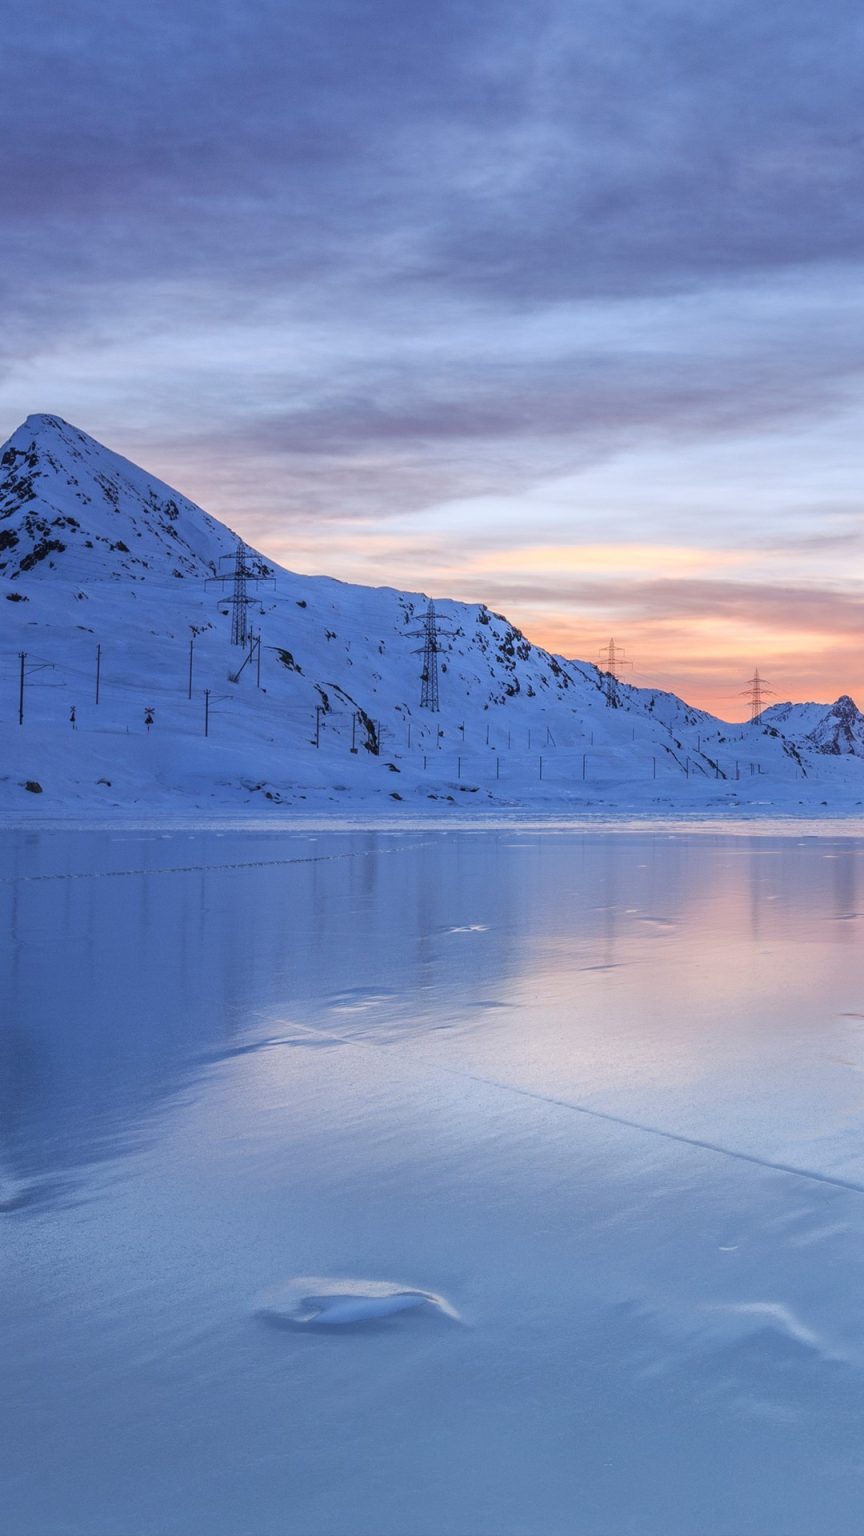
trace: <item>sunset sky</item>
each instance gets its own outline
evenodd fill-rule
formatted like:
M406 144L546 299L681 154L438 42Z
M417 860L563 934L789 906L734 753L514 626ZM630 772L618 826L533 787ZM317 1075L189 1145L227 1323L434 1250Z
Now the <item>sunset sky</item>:
M757 4L746 0L155 0L136 8L110 0L46 0L6 8L3 88L0 439L32 411L56 412L175 485L290 568L488 602L544 645L592 660L612 634L634 660L633 681L668 687L731 718L747 712L738 694L756 663L781 698L864 697L864 527L860 513L864 440L864 13L858 0Z

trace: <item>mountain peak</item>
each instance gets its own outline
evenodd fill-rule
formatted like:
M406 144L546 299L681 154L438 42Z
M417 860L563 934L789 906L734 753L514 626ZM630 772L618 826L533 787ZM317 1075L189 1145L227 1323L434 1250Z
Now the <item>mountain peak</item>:
M18 431L36 433L44 430L65 433L73 433L81 438L87 438L87 434L85 434L59 416L51 413L33 413L28 416Z
M52 440L56 448L64 446L75 452L95 451L99 453L111 452L97 440L72 423L53 413L31 413L2 447L4 454L10 447L19 450L23 447L31 447L50 451Z
M808 735L807 740L821 752L833 755L848 755L864 757L864 717L852 698L848 695L841 695L827 710L821 719Z
M56 570L77 580L100 579L130 580L201 577L211 574L221 556L235 547L230 531L181 494L112 451L58 415L31 414L0 449L0 576L14 580L38 570L40 576Z

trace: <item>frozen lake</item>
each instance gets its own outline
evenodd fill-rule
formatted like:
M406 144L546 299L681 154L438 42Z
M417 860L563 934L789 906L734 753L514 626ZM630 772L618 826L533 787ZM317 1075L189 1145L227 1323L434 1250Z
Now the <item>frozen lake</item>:
M0 867L5 1005L0 1033L1 1525L16 1536L800 1536L860 1533L864 1503L864 1092L864 839L682 830L555 831L513 826L479 831L3 832Z

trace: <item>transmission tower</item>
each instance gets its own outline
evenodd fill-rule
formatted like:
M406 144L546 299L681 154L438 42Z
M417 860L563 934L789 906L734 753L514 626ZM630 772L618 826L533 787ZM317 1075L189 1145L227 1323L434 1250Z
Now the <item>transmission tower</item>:
M430 599L426 613L419 629L408 631L409 636L421 638L423 642L417 653L422 654L421 691L420 707L435 712L439 712L438 655L444 648L441 644L441 637L450 633L441 623L436 614L434 601Z
M243 541L238 539L237 546L233 556L229 555L220 557L222 561L233 561L233 567L210 579L224 588L230 585L230 595L228 599L231 611L231 644L244 647L250 637L248 621L248 607L251 600L249 589L250 584L257 589L258 585L267 578L267 567L254 557Z
M599 653L598 669L607 674L617 681L621 681L620 674L622 669L632 666L632 662L628 659L624 648L617 645L611 637L608 643Z
M628 659L624 648L617 645L612 637L607 645L600 650L598 664L598 670L606 676L605 690L608 704L617 703L615 684L621 681L621 672L627 668L632 666L632 662Z
M242 542L238 542L234 565L232 598L231 602L232 622L231 640L234 645L245 646L247 634L248 579L245 561L245 550Z
M755 667L753 676L749 681L746 688L742 690L740 696L748 698L751 712L751 723L757 723L766 707L765 702L766 697L774 694L774 690L767 685L760 675L758 667Z

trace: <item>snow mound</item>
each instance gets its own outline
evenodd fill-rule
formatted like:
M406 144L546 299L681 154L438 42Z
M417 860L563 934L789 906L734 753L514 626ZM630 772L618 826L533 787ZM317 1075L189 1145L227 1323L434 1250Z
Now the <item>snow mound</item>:
M433 1312L461 1322L458 1313L445 1298L432 1292L404 1287L389 1282L301 1276L295 1277L282 1287L264 1293L258 1300L256 1314L276 1326L303 1329L356 1327L380 1322L407 1311Z
M726 1329L743 1337L753 1338L763 1332L774 1333L810 1352L830 1359L833 1352L817 1332L802 1321L793 1308L783 1303L771 1301L744 1301L735 1303L719 1304L712 1309L717 1316L723 1319Z

